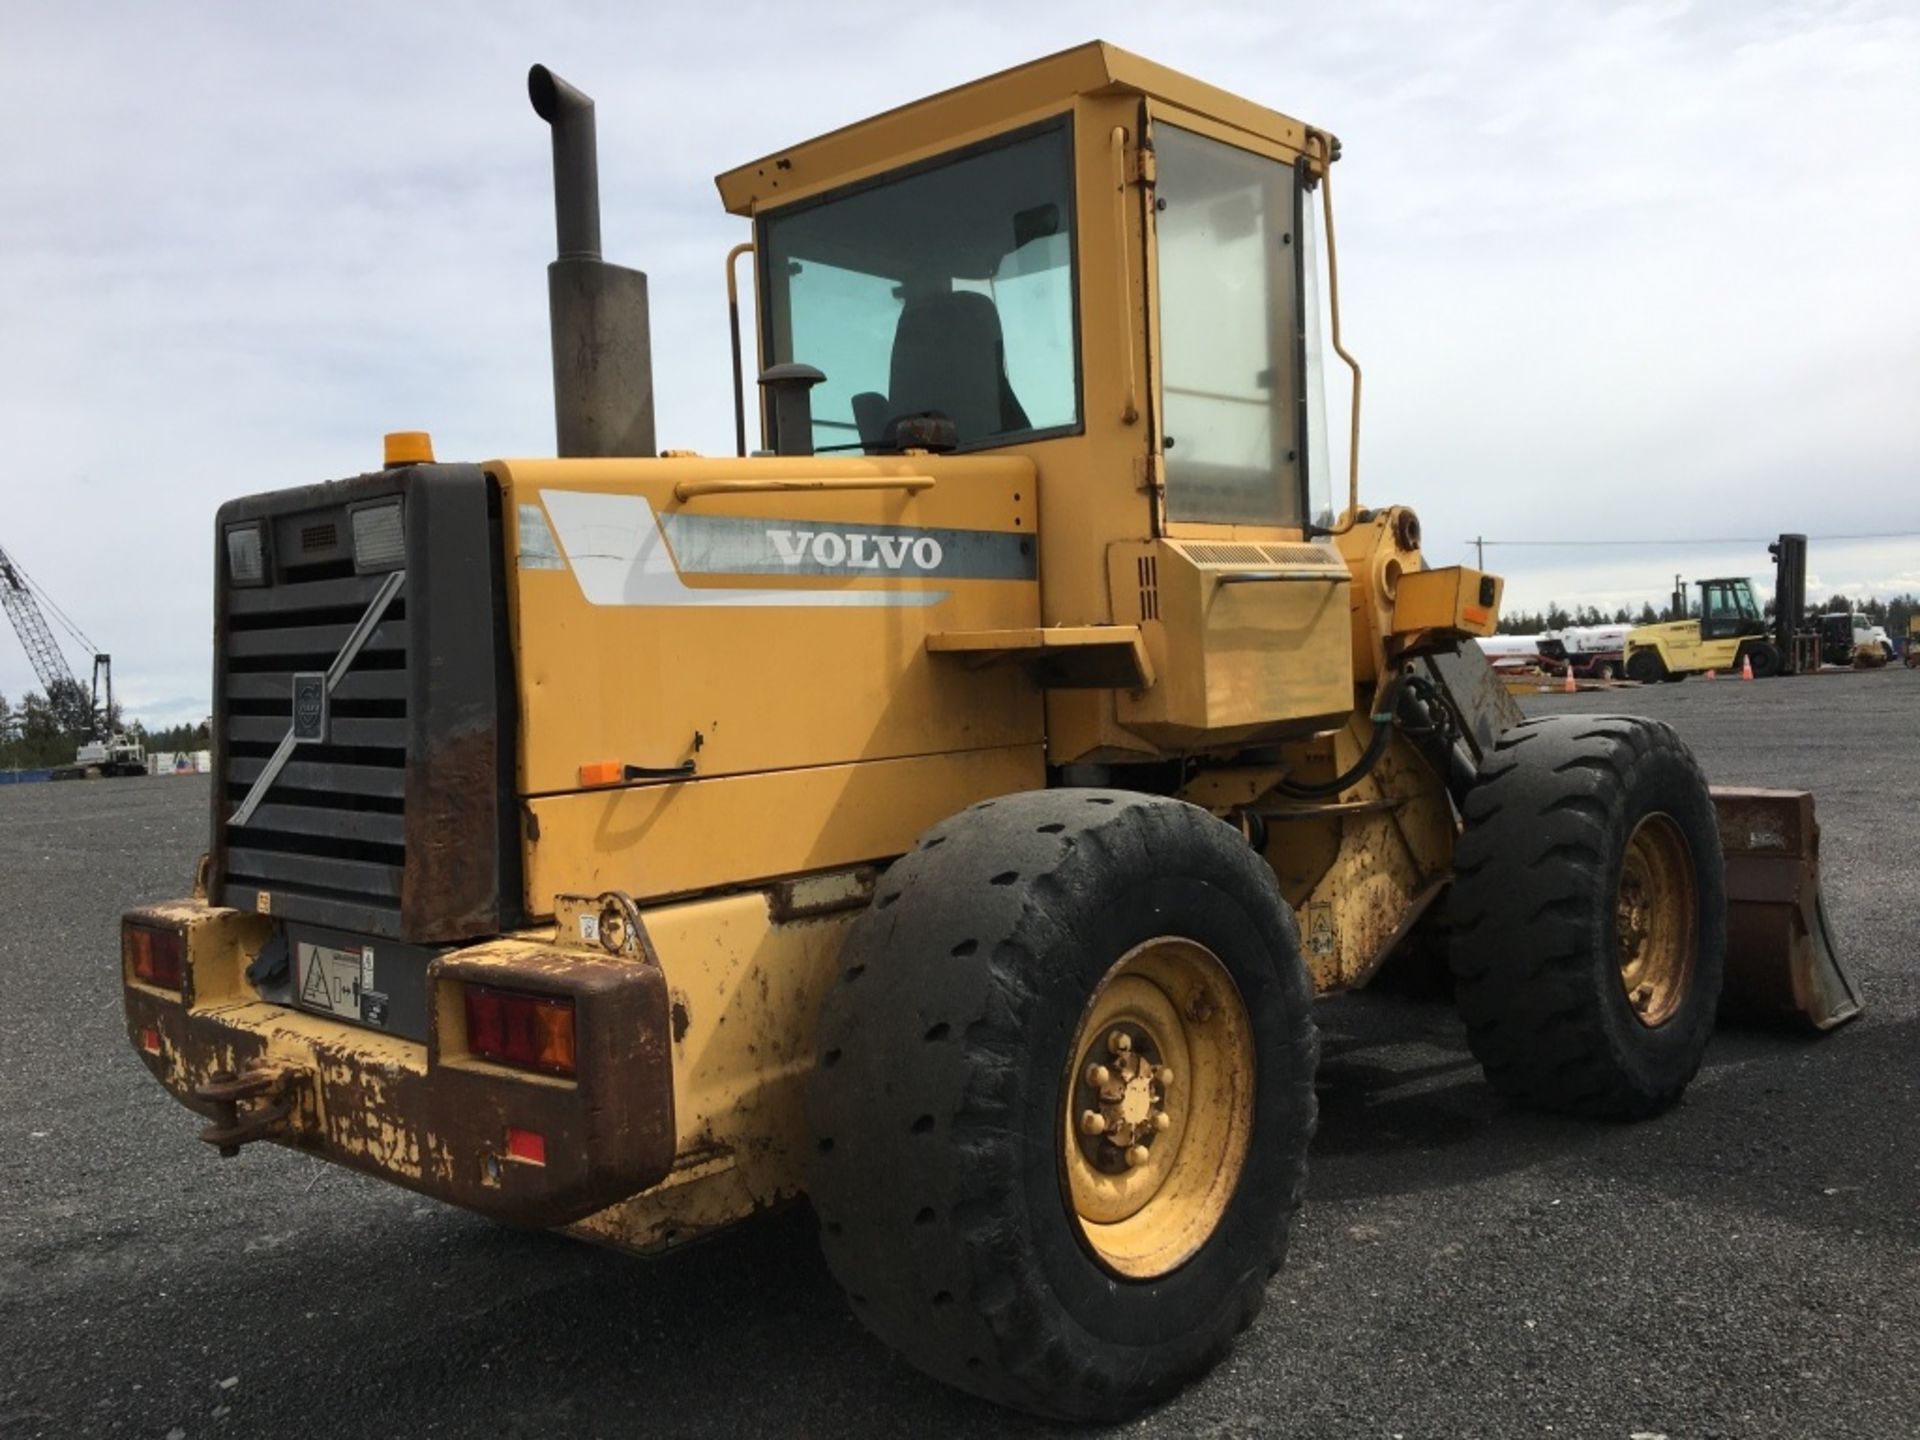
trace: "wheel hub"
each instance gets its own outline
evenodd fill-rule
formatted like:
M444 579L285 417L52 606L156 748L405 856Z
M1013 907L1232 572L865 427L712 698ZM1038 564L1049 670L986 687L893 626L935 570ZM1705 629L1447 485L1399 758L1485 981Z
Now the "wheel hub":
M1159 1045L1142 1025L1134 1024L1113 1027L1080 1068L1078 1133L1082 1152L1099 1171L1112 1172L1143 1166L1153 1158L1153 1143L1171 1128L1172 1118L1165 1107L1174 1076L1172 1068L1162 1063Z
M1678 1009L1690 985L1696 946L1695 919L1697 904L1691 853L1684 836L1670 816L1657 812L1643 817L1628 840L1616 891L1615 926L1616 958L1623 986L1636 1017L1649 1028L1664 1023Z
M1252 1133L1256 1054L1249 1013L1231 976L1211 950L1187 938L1166 936L1139 944L1112 966L1091 995L1074 1038L1063 1059L1060 1163L1062 1196L1086 1246L1107 1269L1125 1278L1148 1278L1172 1272L1204 1244L1220 1223L1238 1186Z

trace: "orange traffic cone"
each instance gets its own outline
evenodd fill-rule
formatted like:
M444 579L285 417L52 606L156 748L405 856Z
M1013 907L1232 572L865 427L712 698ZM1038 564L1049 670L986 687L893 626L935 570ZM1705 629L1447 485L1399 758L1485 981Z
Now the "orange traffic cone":
M1569 694L1576 693L1577 688L1573 672L1570 663L1565 670L1563 692Z
M1743 655L1741 662L1741 679L1745 681L1752 681L1754 677L1750 655Z

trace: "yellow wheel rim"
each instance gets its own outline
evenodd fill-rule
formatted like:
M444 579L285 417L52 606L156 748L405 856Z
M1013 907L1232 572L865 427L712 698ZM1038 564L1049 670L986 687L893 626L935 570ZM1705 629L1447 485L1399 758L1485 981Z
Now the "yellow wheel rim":
M1060 1132L1064 1199L1084 1240L1103 1266L1123 1277L1142 1280L1170 1273L1198 1251L1216 1230L1238 1186L1252 1132L1255 1062L1252 1028L1238 988L1215 954L1187 938L1160 937L1139 945L1112 966L1091 995L1069 1051Z
M1616 946L1621 980L1636 1017L1649 1028L1665 1023L1677 1010L1689 989L1697 948L1697 892L1690 846L1675 822L1663 812L1643 817L1628 840L1616 896Z

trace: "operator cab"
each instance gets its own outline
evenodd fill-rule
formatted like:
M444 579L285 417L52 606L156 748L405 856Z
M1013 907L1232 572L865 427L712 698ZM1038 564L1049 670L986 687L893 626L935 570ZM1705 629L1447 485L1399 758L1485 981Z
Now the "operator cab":
M1701 637L1706 640L1767 634L1767 626L1753 593L1750 581L1743 577L1701 581Z
M1392 556L1366 572L1367 603L1390 609L1404 572L1420 572L1417 521L1361 512L1349 454L1346 523L1336 526L1324 413L1319 295L1325 285L1333 316L1332 255L1321 273L1314 220L1329 213L1333 136L1127 53L1095 42L834 131L718 176L723 203L752 222L764 443L779 458L838 452L851 473L895 475L899 454L956 451L1031 465L1013 499L1037 505L1038 625L1015 628L948 625L928 645L945 666L1020 666L1043 683L1049 755L1121 763L1259 738L1327 734L1352 714L1355 684L1376 678L1383 660L1354 644L1355 572L1339 541L1360 555L1391 526ZM961 503L954 458L911 461L918 491ZM739 448L746 450L744 353L736 395ZM889 500L883 524L911 520L916 505ZM1498 584L1470 605L1490 625Z
M753 218L761 366L817 369L807 435L779 434L779 404L767 406L765 443L777 453L898 454L907 449L968 452L1058 441L1078 451L1097 472L1152 500L1149 534L1222 527L1299 534L1333 523L1332 488L1325 434L1314 187L1335 147L1330 137L1098 43L1010 72L996 82L879 117L719 177L729 208ZM930 153L915 111L936 111L955 144ZM1138 483L1144 465L1159 483Z

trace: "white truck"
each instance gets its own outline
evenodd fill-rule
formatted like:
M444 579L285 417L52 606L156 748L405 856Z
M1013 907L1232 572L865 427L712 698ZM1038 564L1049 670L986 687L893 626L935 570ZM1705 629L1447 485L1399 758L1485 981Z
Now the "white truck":
M1620 678L1624 673L1624 651L1627 633L1632 627L1621 623L1590 626L1571 626L1545 632L1538 639L1538 651L1554 671L1570 668L1578 677L1606 680Z

